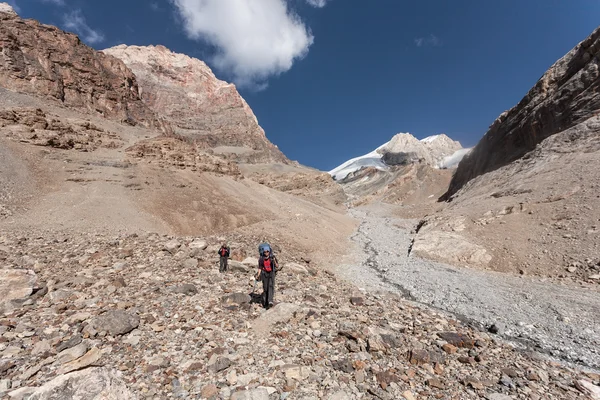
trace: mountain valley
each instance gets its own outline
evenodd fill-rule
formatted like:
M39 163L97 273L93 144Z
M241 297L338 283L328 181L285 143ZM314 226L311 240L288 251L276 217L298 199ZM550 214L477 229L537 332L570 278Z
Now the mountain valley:
M499 117L472 150L443 134L420 139L402 132L371 152L353 159L326 173L290 160L272 143L235 85L218 79L205 62L159 46L118 46L99 51L87 46L74 34L18 16L7 3L0 4L0 399L232 399L237 400L334 399L600 399L600 171L600 28L550 68L519 104ZM257 244L270 241L282 265L273 309L261 308L256 280ZM232 248L229 272L219 274L217 250L224 241Z

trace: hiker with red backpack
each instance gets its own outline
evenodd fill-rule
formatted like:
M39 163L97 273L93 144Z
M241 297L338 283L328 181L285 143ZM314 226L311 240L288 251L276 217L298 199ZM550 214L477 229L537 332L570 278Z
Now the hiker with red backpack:
M218 253L220 257L220 266L219 271L222 273L227 271L228 265L228 259L230 255L230 249L225 242L223 244L219 250Z
M259 270L256 277L256 281L261 280L263 285L262 303L264 308L268 309L273 306L274 302L273 302L275 286L275 277L276 273L279 269L278 261L274 255L269 244L264 243L259 246L259 251L260 257L258 263Z

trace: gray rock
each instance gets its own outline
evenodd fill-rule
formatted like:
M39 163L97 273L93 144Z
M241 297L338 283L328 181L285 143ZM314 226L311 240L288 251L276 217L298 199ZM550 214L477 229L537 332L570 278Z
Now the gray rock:
M218 357L214 363L209 363L208 368L209 371L215 373L225 370L231 366L231 361L229 358L225 357Z
M173 254L177 253L180 247L181 247L181 243L176 239L172 239L164 244L164 250L168 251L169 253Z
M56 352L61 352L66 349L73 347L81 343L82 341L82 337L78 335L72 337L68 340L62 343L56 347Z
M182 267L187 268L194 269L198 267L198 260L194 258L189 258L185 260L181 263Z
M37 276L34 271L22 269L0 269L0 315L9 313L20 307L21 304L32 294L37 281Z
M7 391L12 388L12 384L11 380L5 379L1 380L0 381L0 393L2 393Z
M506 330L506 326L504 323L500 322L496 322L489 327L488 331L491 333L499 335L503 335Z
M344 391L338 391L329 397L329 400L351 400L352 398L349 394Z
M83 356L87 351L88 347L86 343L81 343L73 347L65 350L64 350L58 354L57 359L57 364L64 364L75 360Z
M206 241L198 239L196 239L187 246L191 249L197 249L204 250L208 247L208 243Z
M247 264L243 263L233 260L229 260L228 265L228 270L235 272L239 272L246 273L251 271L252 267L248 266Z
M184 284L172 288L171 290L175 293L189 295L193 295L198 293L198 289L192 284Z
M140 320L138 315L128 312L120 310L113 311L109 311L92 320L91 325L96 331L100 332L105 331L114 336L126 334L139 326Z
M67 400L76 399L99 400L133 400L137 398L125 385L116 372L103 368L91 368L78 372L74 372L56 377L51 381L33 391L27 400Z
M295 312L299 310L299 305L288 303L279 303L252 322L253 329L259 333L264 333L269 331L271 326L275 325L276 323L289 321L293 316Z
M486 397L487 400L513 400L513 396L512 398L511 396L499 393L493 393L491 394L487 394Z
M258 388L256 389L240 391L233 393L230 399L233 400L269 400L269 394L267 388Z
M233 293L223 296L221 299L223 303L228 304L239 304L250 303L251 301L251 296L245 293Z

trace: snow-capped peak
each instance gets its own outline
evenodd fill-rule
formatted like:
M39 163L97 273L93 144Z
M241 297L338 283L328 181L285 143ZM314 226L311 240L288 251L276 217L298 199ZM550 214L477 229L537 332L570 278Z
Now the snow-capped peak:
M455 166L466 152L461 152L462 147L459 142L453 140L444 134L433 135L419 140L409 133L398 133L391 140L372 151L364 155L350 159L328 172L336 180L342 180L350 174L367 167L372 167L383 171L387 170L396 163L418 162L427 164L435 168L447 168Z

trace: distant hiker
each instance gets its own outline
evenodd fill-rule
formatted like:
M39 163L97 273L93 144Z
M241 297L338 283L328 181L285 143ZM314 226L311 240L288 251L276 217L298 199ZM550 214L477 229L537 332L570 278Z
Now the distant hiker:
M223 244L219 250L218 253L220 257L220 266L219 271L222 273L227 271L228 265L228 259L230 255L230 249L225 242Z
M273 306L273 302L275 286L275 276L279 268L278 262L271 249L270 245L264 243L259 246L260 256L258 263L259 270L257 274L257 280L261 280L263 285L262 304L267 309Z

